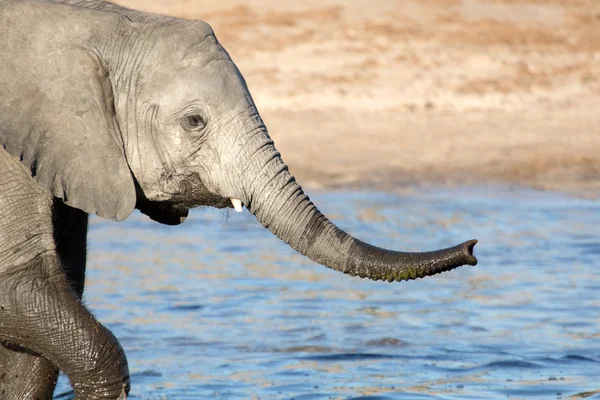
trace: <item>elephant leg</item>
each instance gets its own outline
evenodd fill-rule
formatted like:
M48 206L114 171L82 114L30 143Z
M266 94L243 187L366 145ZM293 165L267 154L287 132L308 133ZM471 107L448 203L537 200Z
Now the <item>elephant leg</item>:
M52 213L53 233L57 254L60 260L62 268L66 276L69 283L79 299L81 299L84 291L86 265L87 247L88 214L78 209L73 208L65 204L62 200L55 198L53 202Z
M117 340L108 329L101 325L83 305L67 279L58 257L54 255L38 257L28 264L0 274L0 341L40 355L51 362L67 375L75 391L76 399L125 399L129 389L129 375L127 363L123 350ZM6 398L17 398L11 394Z
M14 399L51 400L53 394L58 376L58 368L45 358L22 350L13 349L4 346L0 346L0 398L5 399Z
M45 358L27 351L10 346L0 346L0 399L9 398L5 395L10 393L10 398L19 399L51 399L55 388L59 370L54 364ZM60 199L55 199L53 205L53 215L54 237L58 254L68 281L71 287L80 300L83 293L85 277L86 251L86 242L88 222L88 215L81 211L67 206Z

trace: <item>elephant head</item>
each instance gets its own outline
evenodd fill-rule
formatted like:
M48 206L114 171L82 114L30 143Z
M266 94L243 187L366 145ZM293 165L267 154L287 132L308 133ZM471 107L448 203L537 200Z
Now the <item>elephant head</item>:
M269 135L240 72L207 23L135 12L102 2L91 2L85 7L71 7L79 1L54 1L43 12L32 6L26 12L27 18L45 18L49 23L33 35L37 45L24 55L22 51L0 56L5 66L16 71L15 81L0 83L2 92L13 94L13 102L0 102L0 115L9 115L0 122L0 138L7 149L30 167L37 182L69 205L114 220L125 220L135 207L159 222L177 224L185 218L188 208L199 206L233 207L240 212L242 203L269 230L296 250L317 262L344 273L371 279L393 281L413 279L446 271L465 264L475 265L477 261L473 254L475 239L448 249L422 253L408 253L384 250L360 241L338 228L319 211L290 173ZM18 20L25 12L17 9L12 16ZM24 70L18 65L33 65L32 70Z

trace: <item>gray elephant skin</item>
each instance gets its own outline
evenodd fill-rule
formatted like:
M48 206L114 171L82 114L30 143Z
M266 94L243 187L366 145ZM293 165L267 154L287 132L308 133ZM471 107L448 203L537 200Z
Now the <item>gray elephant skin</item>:
M419 278L477 262L473 254L475 239L449 249L420 253L388 251L363 243L341 230L321 214L294 179L271 140L241 74L207 23L133 11L103 1L49 0L0 0L0 215L0 399L51 399L60 369L69 377L77 399L126 399L130 384L126 357L117 339L82 304L86 257L86 238L89 213L121 222L136 208L161 224L180 224L191 207L202 206L246 208L263 226L300 253L321 264L350 275L377 280L396 281Z

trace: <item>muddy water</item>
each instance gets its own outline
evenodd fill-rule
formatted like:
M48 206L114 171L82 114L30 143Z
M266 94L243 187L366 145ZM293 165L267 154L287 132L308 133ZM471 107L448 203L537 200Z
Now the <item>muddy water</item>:
M313 194L314 201L338 224L358 237L384 247L420 250L452 245L462 239L479 238L476 253L481 263L427 279L400 284L376 283L341 275L314 264L289 249L258 224L247 212L241 215L197 209L183 226L163 227L138 214L119 224L94 218L90 235L90 257L86 296L87 304L120 340L128 356L132 378L132 398L145 399L465 399L600 398L600 202L524 190L492 189L417 191L400 195L369 193L329 192ZM56 393L66 393L70 388L63 376Z

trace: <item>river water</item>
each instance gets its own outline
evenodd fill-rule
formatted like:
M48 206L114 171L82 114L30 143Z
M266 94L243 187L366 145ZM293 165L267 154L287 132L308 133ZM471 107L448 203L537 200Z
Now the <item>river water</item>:
M409 190L401 194L362 192L316 192L311 196L320 209L342 228L366 241L383 247L413 251L446 247L471 238L480 239L475 251L480 263L422 280L389 284L348 277L313 263L284 245L247 213L238 214L209 209L194 210L183 226L162 226L137 213L121 224L94 218L91 225L85 304L117 335L127 354L132 375L131 399L285 399L308 400L335 399L543 399L600 398L600 202L523 189L493 188ZM56 392L59 399L72 397L67 380L62 376Z

